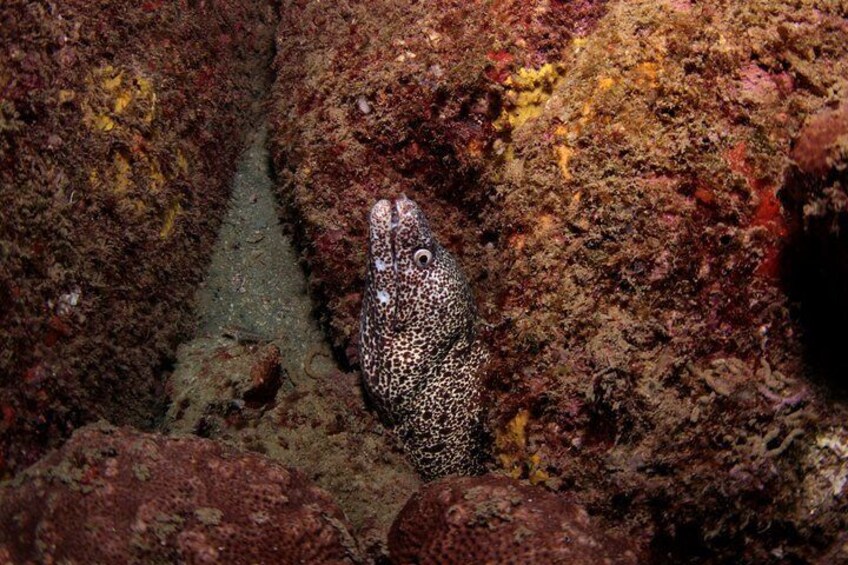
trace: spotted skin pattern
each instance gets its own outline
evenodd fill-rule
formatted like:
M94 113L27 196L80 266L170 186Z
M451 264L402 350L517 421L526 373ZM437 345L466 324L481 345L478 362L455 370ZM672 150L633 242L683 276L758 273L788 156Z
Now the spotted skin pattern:
M381 414L396 430L406 452L423 478L427 480L451 474L476 474L482 471L482 438L481 367L488 356L477 335L478 316L468 282L454 258L436 241L420 208L411 200L403 196L394 201L380 200L372 208L369 219L368 266L361 318L361 357L365 388Z

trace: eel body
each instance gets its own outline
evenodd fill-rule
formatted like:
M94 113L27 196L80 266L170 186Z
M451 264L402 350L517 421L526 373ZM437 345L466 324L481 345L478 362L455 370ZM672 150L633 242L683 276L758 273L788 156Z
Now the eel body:
M380 200L372 208L369 218L368 264L360 325L360 346L364 387L383 417L395 427L404 449L419 473L427 480L450 474L476 474L482 470L483 448L481 386L481 367L488 356L478 336L478 314L468 282L456 261L436 240L421 209L411 200L403 196L393 201Z

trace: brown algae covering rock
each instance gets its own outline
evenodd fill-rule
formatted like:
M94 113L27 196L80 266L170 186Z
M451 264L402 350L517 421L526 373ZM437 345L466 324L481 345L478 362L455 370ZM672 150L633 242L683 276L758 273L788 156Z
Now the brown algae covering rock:
M0 563L45 563L353 563L358 561L358 551L344 516L327 494L313 486L303 475L255 454L242 452L209 440L194 438L175 439L97 423L78 430L62 448L50 454L0 489Z
M235 159L242 147L241 133L253 114L250 106L264 84L276 17L271 3L218 0L199 2L42 1L4 0L0 7L0 321L0 478L28 465L81 424L103 417L121 423L150 426L163 401L159 379L189 318L191 294L202 274L223 209Z
M648 531L651 556L663 560L814 560L834 552L848 524L846 406L819 378L819 370L804 353L808 334L785 287L783 254L793 235L776 191L783 183L792 144L807 117L848 92L848 33L844 3L779 1L665 2L310 2L292 2L279 30L272 138L281 191L310 269L312 289L327 302L327 320L337 347L355 363L369 208L376 200L404 193L420 204L437 236L467 272L483 317L492 325L488 386L494 461L512 475L571 494L593 513L635 532Z
M426 485L407 503L393 524L389 539L390 556L393 563L477 563L590 564L635 564L637 560L635 546L608 534L578 505L539 487L528 486L508 477L485 476L472 478L449 478Z

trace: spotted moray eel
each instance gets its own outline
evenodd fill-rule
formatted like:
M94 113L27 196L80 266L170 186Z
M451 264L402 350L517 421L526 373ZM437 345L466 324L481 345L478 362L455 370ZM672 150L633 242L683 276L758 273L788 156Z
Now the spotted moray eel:
M450 474L478 474L482 469L482 440L481 367L488 356L478 336L478 315L468 282L454 258L435 239L424 215L416 203L403 196L394 201L380 200L374 205L369 216L368 268L360 324L360 350L365 388L380 413L396 430L405 451L422 477L427 480Z

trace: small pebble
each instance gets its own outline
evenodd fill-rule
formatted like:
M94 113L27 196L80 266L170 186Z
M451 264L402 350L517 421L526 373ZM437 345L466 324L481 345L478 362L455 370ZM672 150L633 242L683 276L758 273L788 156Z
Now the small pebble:
M356 103L359 110L364 114L369 114L371 111L371 106L365 96L361 96L357 98Z

